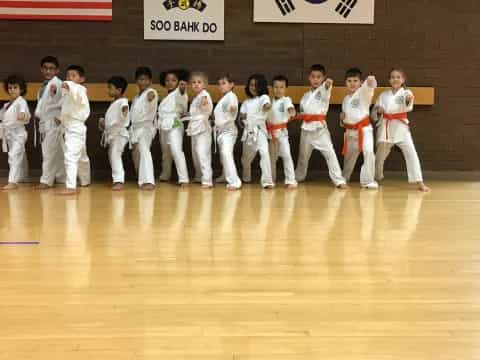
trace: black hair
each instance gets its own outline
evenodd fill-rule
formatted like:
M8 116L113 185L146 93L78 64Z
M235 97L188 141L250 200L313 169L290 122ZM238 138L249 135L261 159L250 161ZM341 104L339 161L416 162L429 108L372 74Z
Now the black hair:
M220 75L217 79L217 81L224 80L225 80L230 83L233 83L234 81L232 75L229 73L224 73Z
M159 76L160 83L164 88L165 86L166 77L171 74L175 75L178 81L184 81L188 82L190 77L190 72L186 69L172 69L160 73L160 78Z
M124 94L128 86L128 83L126 79L120 76L113 76L108 79L107 83L112 85L116 88L121 90L121 94Z
M147 76L150 80L153 78L151 69L149 67L141 66L137 68L135 72L135 77L136 81L139 77L143 76Z
M12 74L5 79L3 83L5 92L9 93L8 92L8 85L18 85L20 88L20 95L23 96L26 94L27 90L27 85L23 77L20 76L15 74Z
M45 63L51 63L55 65L57 69L58 67L59 69L59 62L57 58L53 56L45 56L45 57L41 59L40 64L41 68Z
M362 71L358 68L354 67L347 70L345 75L345 79L349 78L356 77L360 79L362 78Z
M251 98L255 97L251 93L249 87L251 80L255 80L256 84L257 92L257 96L268 95L269 93L267 80L263 74L253 74L248 78L247 83L245 87L245 91L247 95L250 99Z
M289 84L288 79L286 76L280 75L278 75L274 77L272 81L272 84L273 86L276 81L283 82L285 82L286 87L288 87Z
M85 77L85 70L82 66L78 65L71 65L67 67L66 72L67 73L69 71L76 71L80 77Z
M403 77L405 81L404 82L402 85L402 87L406 88L407 86L406 81L407 83L407 77L406 73L403 68L399 67L392 67L389 73L389 77L391 77L391 74L395 71L400 73Z
M321 72L325 77L326 73L326 69L324 65L320 64L315 64L310 67L310 73L316 71L318 71Z

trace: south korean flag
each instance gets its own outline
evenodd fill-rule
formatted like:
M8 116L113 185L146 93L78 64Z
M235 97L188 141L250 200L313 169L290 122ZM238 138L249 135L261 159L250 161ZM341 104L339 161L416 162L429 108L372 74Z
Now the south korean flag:
M343 23L374 24L374 0L254 0L254 22L283 22L306 23Z

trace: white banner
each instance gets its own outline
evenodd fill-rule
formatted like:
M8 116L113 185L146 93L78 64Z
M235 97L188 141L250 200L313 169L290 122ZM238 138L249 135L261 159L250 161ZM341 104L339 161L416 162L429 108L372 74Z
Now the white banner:
M338 23L361 24L374 24L374 0L254 0L254 22L275 22L298 23Z
M224 0L144 0L144 39L151 40L224 40Z

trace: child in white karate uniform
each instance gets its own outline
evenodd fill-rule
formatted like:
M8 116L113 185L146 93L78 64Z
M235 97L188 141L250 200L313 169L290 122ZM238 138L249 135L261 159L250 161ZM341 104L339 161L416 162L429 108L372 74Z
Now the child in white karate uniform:
M326 70L324 66L320 64L315 64L310 67L309 80L311 88L303 97L300 104L300 110L301 114L297 116L297 120L302 120L301 130L300 145L296 173L296 180L300 182L305 181L309 162L313 149L320 151L326 161L329 173L329 177L335 186L342 189L347 189L346 181L342 175L342 171L332 142L330 133L328 129L326 120L329 107L331 94L333 86L333 81L326 77Z
M8 184L0 188L3 190L12 190L17 189L19 181L23 180L26 175L25 165L28 169L28 165L26 158L25 145L27 138L27 134L25 126L29 121L31 116L27 103L23 97L26 93L27 89L25 80L19 76L15 75L11 75L4 80L4 89L8 94L9 100L0 111L0 136L2 140L2 144L3 152L8 152L9 173L8 178Z
M104 118L100 118L99 126L103 133L101 142L103 146L108 147L108 153L112 171L112 179L113 183L112 190L117 191L123 190L125 179L125 173L122 159L122 155L129 140L129 134L127 128L129 124L129 109L128 100L124 95L128 85L127 80L119 76L113 76L108 81L108 94L113 100L108 108Z
M181 69L165 71L160 76L160 84L167 89L168 93L166 97L160 102L158 109L158 128L162 153L162 171L160 177L160 181L167 181L171 178L172 168L172 164L174 161L178 177L178 184L183 185L189 183L189 178L185 155L183 148L184 125L181 119L188 110L188 95L186 90L189 78L189 72Z
M366 81L362 83L362 72L357 68L351 68L346 73L345 80L348 93L343 101L342 108L342 112L340 116L342 126L345 127L344 144L342 153L344 156L344 174L345 179L349 180L354 169L357 160L360 153L362 153L364 160L360 174L360 182L363 187L369 189L378 189L378 184L375 180L375 162L374 145L373 128L370 121L370 107L377 83L374 76L369 76Z
M45 79L37 95L37 106L35 112L36 122L38 119L40 137L42 152L42 174L40 179L40 183L36 188L40 190L52 187L55 181L60 182L65 182L65 170L62 143L61 128L54 119L60 118L62 97L62 80L58 78L59 68L59 64L58 59L52 56L46 56L41 61L41 72Z
M297 114L291 98L286 96L286 92L288 85L288 79L283 76L275 76L272 82L274 98L272 102L272 114L267 123L267 127L271 138L270 145L270 150L272 174L273 181L276 182L276 170L278 157L282 157L285 180L285 185L289 188L297 188L297 183L295 176L294 164L292 159L288 133L288 122Z
M243 169L242 175L243 181L247 183L251 182L251 164L258 152L260 155L261 179L261 186L266 189L271 189L275 186L272 177L270 153L269 154L268 134L266 124L267 118L271 109L271 101L268 92L267 80L263 74L254 74L248 79L245 91L248 97L242 104L240 110L240 118L244 124L244 128L241 141L243 142L242 156L241 160Z
M241 188L242 184L237 171L234 158L234 147L238 135L238 131L235 122L238 115L238 99L233 91L234 83L230 74L223 74L218 80L218 87L222 97L217 104L214 111L216 139L218 143L223 171L228 190L236 190Z
M158 95L155 89L151 88L152 80L152 71L147 67L140 67L136 70L135 77L139 89L139 93L132 102L130 110L130 120L131 124L130 131L130 143L132 147L132 156L135 168L138 175L138 185L143 190L153 190L155 186L154 170L151 149L151 145L156 133L156 126L155 128L158 104Z
M389 78L391 89L383 92L378 98L376 103L372 111L372 119L377 122L377 141L376 164L376 179L379 181L383 180L384 176L383 170L385 161L394 146L398 146L402 152L406 162L408 178L409 183L416 184L420 191L427 192L430 190L424 183L420 161L413 140L409 125L408 113L413 110L414 102L414 97L412 92L405 87L406 78L405 73L401 68L395 68L391 70Z
M86 137L87 129L85 123L90 114L90 107L87 95L87 89L82 85L85 81L85 71L83 67L76 65L72 65L67 68L66 79L62 86L63 97L60 118L64 138L63 147L66 178L65 188L58 193L62 195L71 195L77 193L77 175L79 179L80 186L88 186L91 180L90 163L86 147Z
M190 81L195 96L190 106L190 112L188 117L184 119L190 121L187 130L187 135L191 137L192 154L195 171L194 182L201 182L203 188L212 188L213 186L211 158L212 154L211 146L212 144L212 130L209 119L213 110L213 103L210 95L206 89L208 82L208 77L203 72L193 72Z

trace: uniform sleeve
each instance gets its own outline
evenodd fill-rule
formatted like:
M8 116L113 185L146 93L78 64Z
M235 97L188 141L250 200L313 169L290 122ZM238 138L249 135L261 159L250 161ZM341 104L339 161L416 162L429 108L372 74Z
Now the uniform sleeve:
M385 107L383 104L383 102L384 94L382 93L378 98L371 112L371 119L375 122L379 121L380 119L380 118L377 113L377 109L380 107L386 108Z
M405 112L409 112L413 111L414 105L414 98L407 106L407 102L405 100ZM406 90L405 91L405 97L409 95L413 97L414 96L412 91L408 89Z
M245 114L246 116L247 112L247 107L244 101L241 105L240 109L240 113L243 114Z
M69 86L69 91L67 91L68 96L70 96L73 100L73 101L79 105L84 105L88 104L88 99L85 88L79 85L72 83L74 84L68 84Z
M288 96L285 100L285 108L287 111L292 108L296 108L295 107L293 103L291 98L289 97Z
M365 80L359 90L360 94L360 98L363 103L368 103L369 106L371 102L374 95L375 90L377 86L377 82L376 79L372 87L371 88Z
M271 101L269 96L267 95L262 95L261 100L260 98L261 102L261 104L262 110L264 106L268 104L271 104Z
M182 95L179 91L178 92L175 99L176 105L176 111L177 115L181 115L187 112L188 110L188 96L186 93Z
M325 82L323 83L319 91L321 92L321 98L323 102L330 102L331 94L332 94L333 86L330 86L327 90Z
M25 100L21 99L22 101L19 102L17 106L17 113L20 114L25 114L25 118L23 122L28 123L30 119L30 113L29 109L28 104Z

